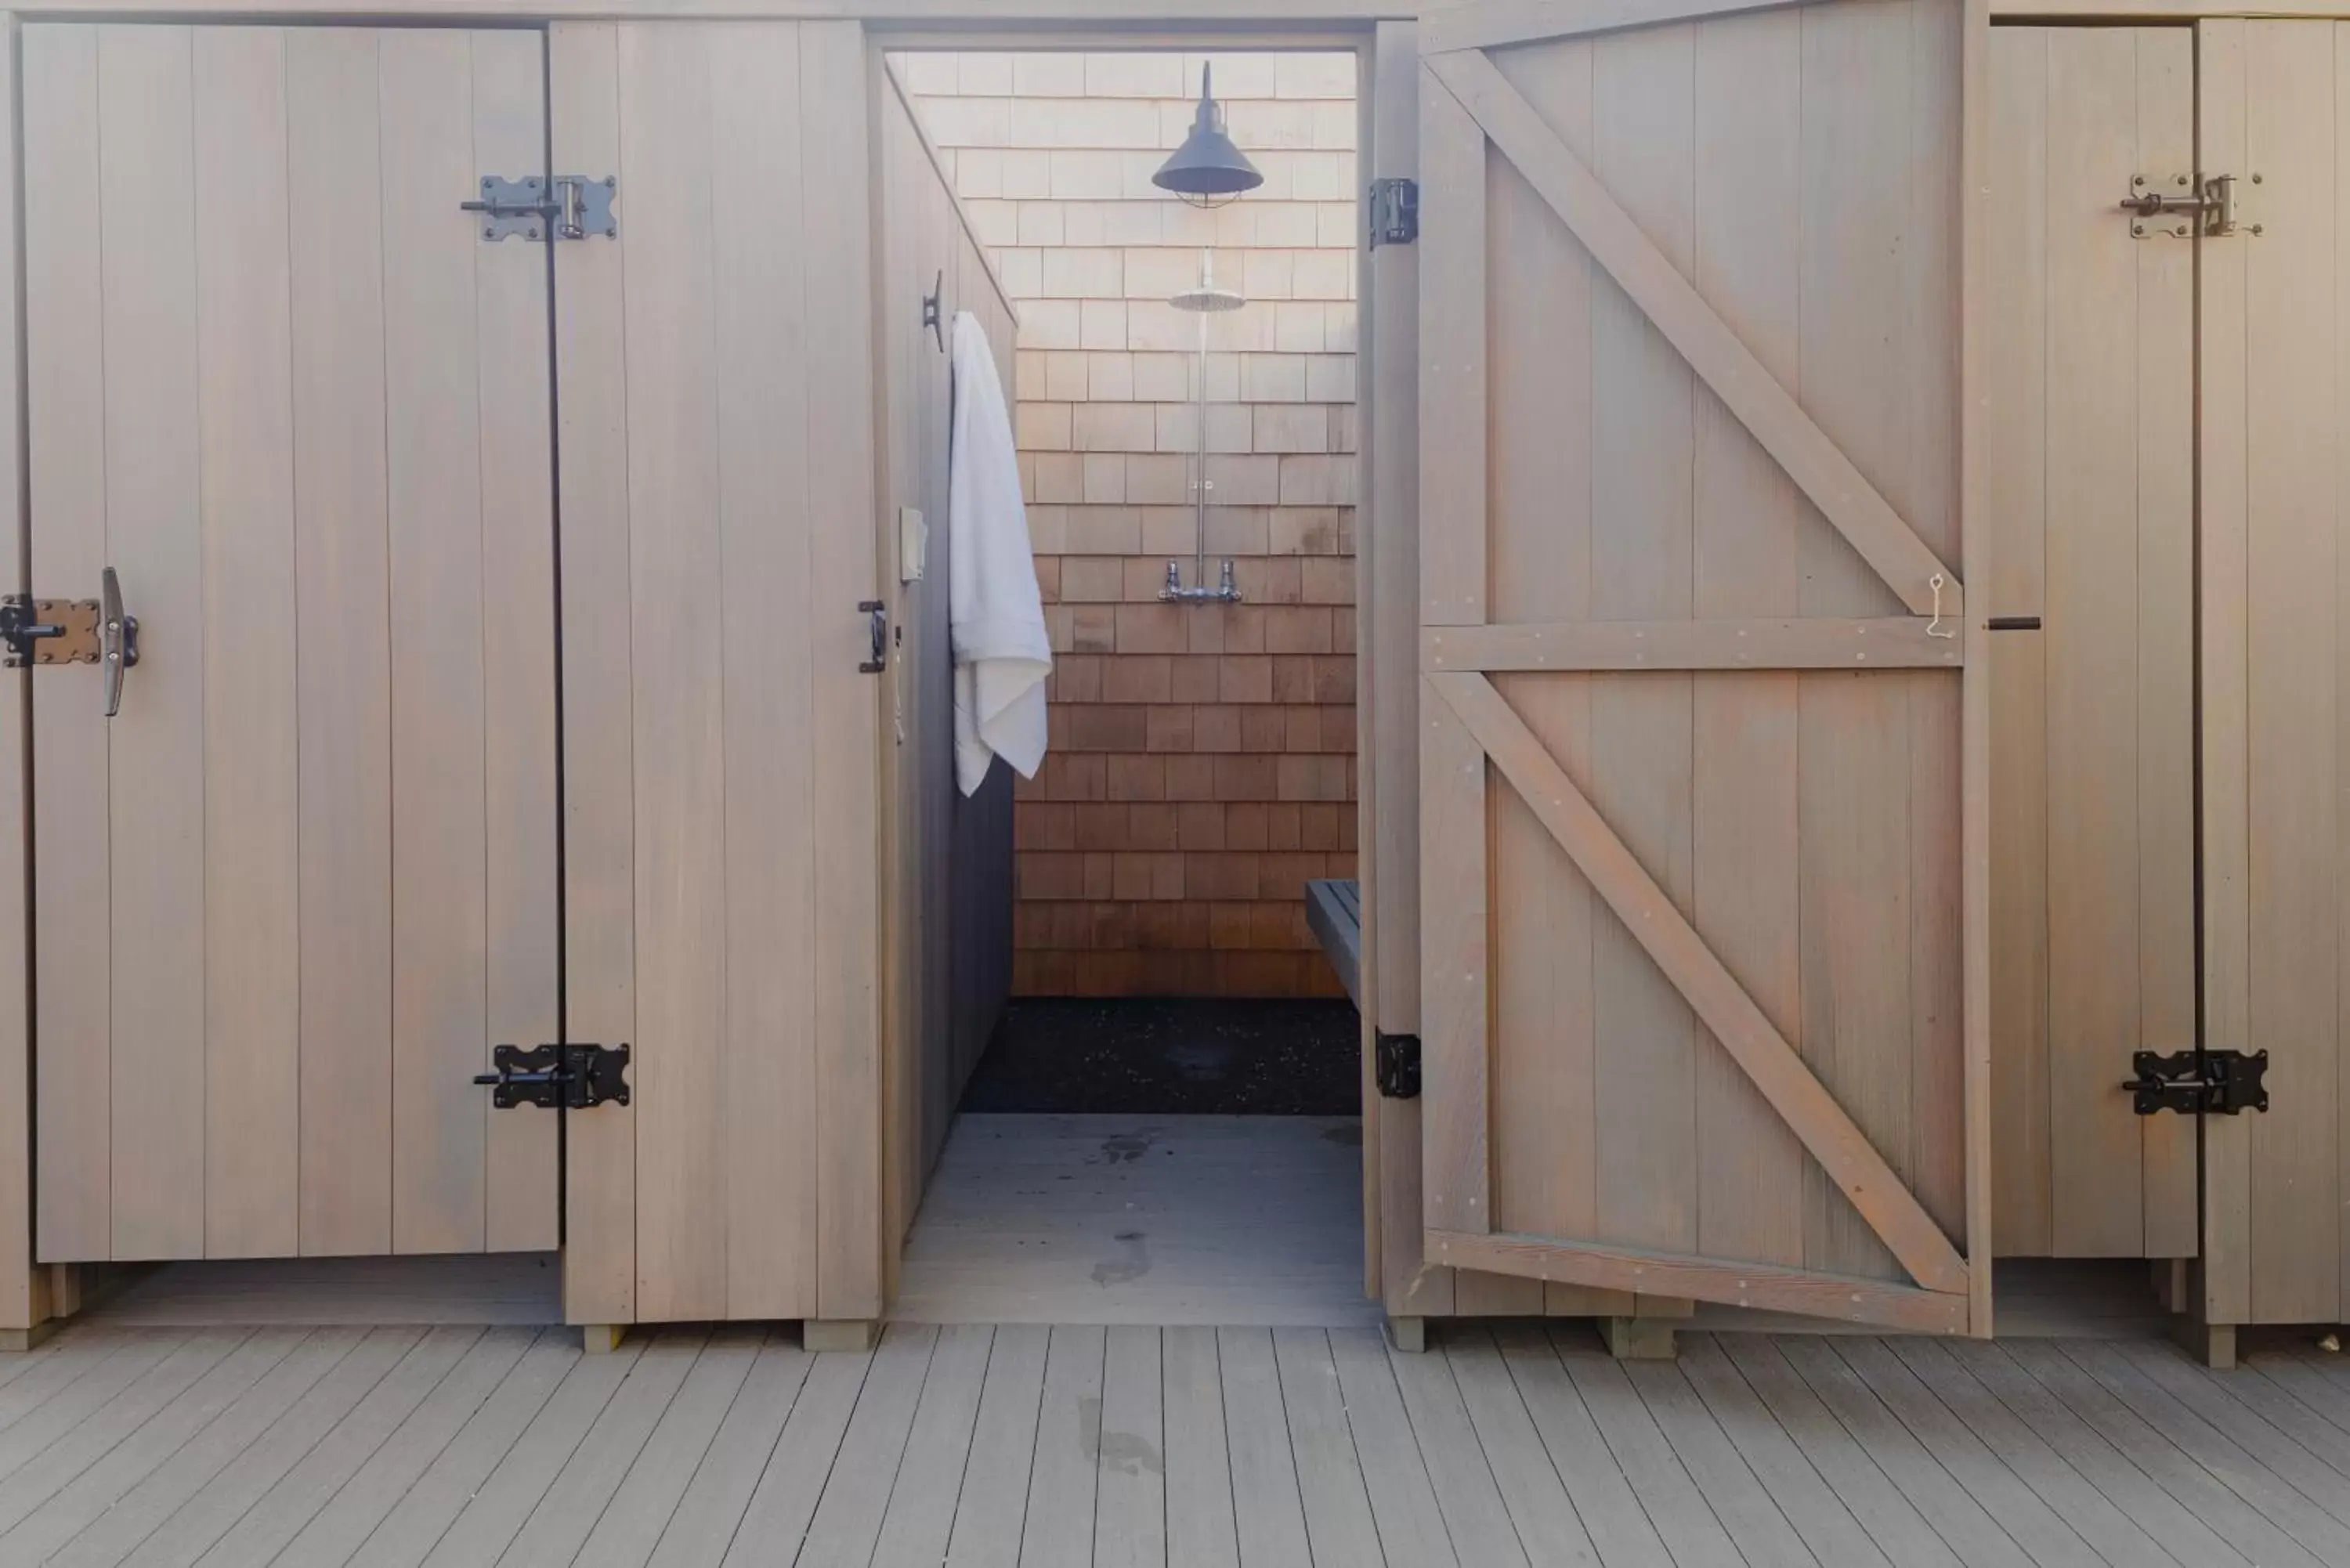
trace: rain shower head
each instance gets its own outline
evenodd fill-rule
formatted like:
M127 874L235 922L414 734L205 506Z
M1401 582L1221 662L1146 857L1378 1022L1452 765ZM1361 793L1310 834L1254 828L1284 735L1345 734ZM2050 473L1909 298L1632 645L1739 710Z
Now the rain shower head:
M1178 292L1169 299L1170 306L1179 310L1195 313L1222 313L1236 310L1245 306L1246 300L1238 293L1211 286L1201 286Z
M1170 298L1169 304L1178 310L1198 314L1225 313L1242 308L1248 301L1239 292L1217 287L1212 277L1212 251L1203 249L1201 255L1200 282L1196 286L1178 292Z

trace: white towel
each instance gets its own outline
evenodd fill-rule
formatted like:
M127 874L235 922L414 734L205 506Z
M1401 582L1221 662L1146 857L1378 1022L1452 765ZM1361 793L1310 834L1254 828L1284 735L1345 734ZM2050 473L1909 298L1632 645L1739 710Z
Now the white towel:
M1034 777L1046 750L1047 722L1044 683L1053 666L1020 487L1013 431L986 333L973 316L962 311L954 318L951 365L954 389L949 504L951 641L954 663L956 760L959 786L967 796L981 787L994 756L1001 756L1024 776Z

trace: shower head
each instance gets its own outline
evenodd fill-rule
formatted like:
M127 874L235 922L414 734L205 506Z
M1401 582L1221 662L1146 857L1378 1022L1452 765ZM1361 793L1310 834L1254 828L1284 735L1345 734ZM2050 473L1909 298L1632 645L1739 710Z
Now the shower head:
M1169 299L1170 306L1179 310L1195 313L1222 313L1240 309L1247 301L1238 293L1211 286L1202 286L1180 291Z
M1244 296L1234 291L1216 287L1212 274L1212 251L1204 249L1201 253L1200 283L1194 287L1180 291L1169 299L1170 306L1179 310L1197 314L1224 313L1239 309L1246 304Z

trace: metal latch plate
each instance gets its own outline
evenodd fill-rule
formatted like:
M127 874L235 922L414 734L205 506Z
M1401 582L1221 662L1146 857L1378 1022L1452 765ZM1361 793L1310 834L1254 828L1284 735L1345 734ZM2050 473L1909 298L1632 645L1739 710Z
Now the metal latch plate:
M2219 238L2238 233L2240 218L2236 176L2230 174L2202 176L2177 173L2167 176L2134 175L2130 193L2119 205L2131 215L2131 232L2134 238ZM2257 236L2263 231L2260 223L2252 223L2249 231ZM2251 175L2252 183L2261 183L2260 174Z
M1395 1034L1377 1031L1374 1037L1374 1074L1376 1088L1383 1097L1405 1099L1419 1097L1421 1092L1421 1042L1417 1034Z
M2263 1082L2269 1055L2265 1050L2251 1053L2225 1049L2203 1052L2199 1062L2194 1050L2168 1054L2140 1051L2132 1055L2135 1076L2121 1085L2134 1096L2133 1107L2138 1116L2161 1113L2235 1115L2245 1110L2268 1111L2270 1099Z
M22 668L27 666L101 662L100 603L96 600L33 599L22 595L0 595L0 641L6 650L0 654L0 668Z
M1366 206L1368 214L1370 248L1376 249L1384 244L1414 244L1419 235L1419 188L1415 179L1388 177L1371 181Z
M494 1072L474 1076L474 1084L494 1088L494 1108L507 1109L527 1105L546 1108L587 1109L607 1102L628 1105L631 1094L625 1076L630 1048L625 1044L611 1047L589 1044L560 1045L549 1044L528 1048L509 1044L497 1045L493 1051Z
M552 234L558 239L579 239L593 235L613 237L618 234L613 205L617 187L615 178L570 175L509 178L487 174L479 181L479 199L460 203L463 211L482 214L484 241L501 241L512 236L536 241Z

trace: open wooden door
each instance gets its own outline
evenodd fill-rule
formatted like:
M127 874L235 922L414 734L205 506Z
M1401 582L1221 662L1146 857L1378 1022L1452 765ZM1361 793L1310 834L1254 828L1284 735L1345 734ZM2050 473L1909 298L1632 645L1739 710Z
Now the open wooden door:
M1958 570L1961 5L1955 0L1834 1L1768 13L1705 16L1575 37L1570 5L1477 8L1423 24L1420 82L1420 1022L1424 1048L1422 1197L1428 1262L1582 1287L1592 1312L1634 1313L1641 1296L1704 1300L1945 1332L1988 1332L1988 1272L1966 1255L1981 1222L1981 1054L1970 1049L1962 944L1980 881L1962 869L1963 678L1970 636Z

